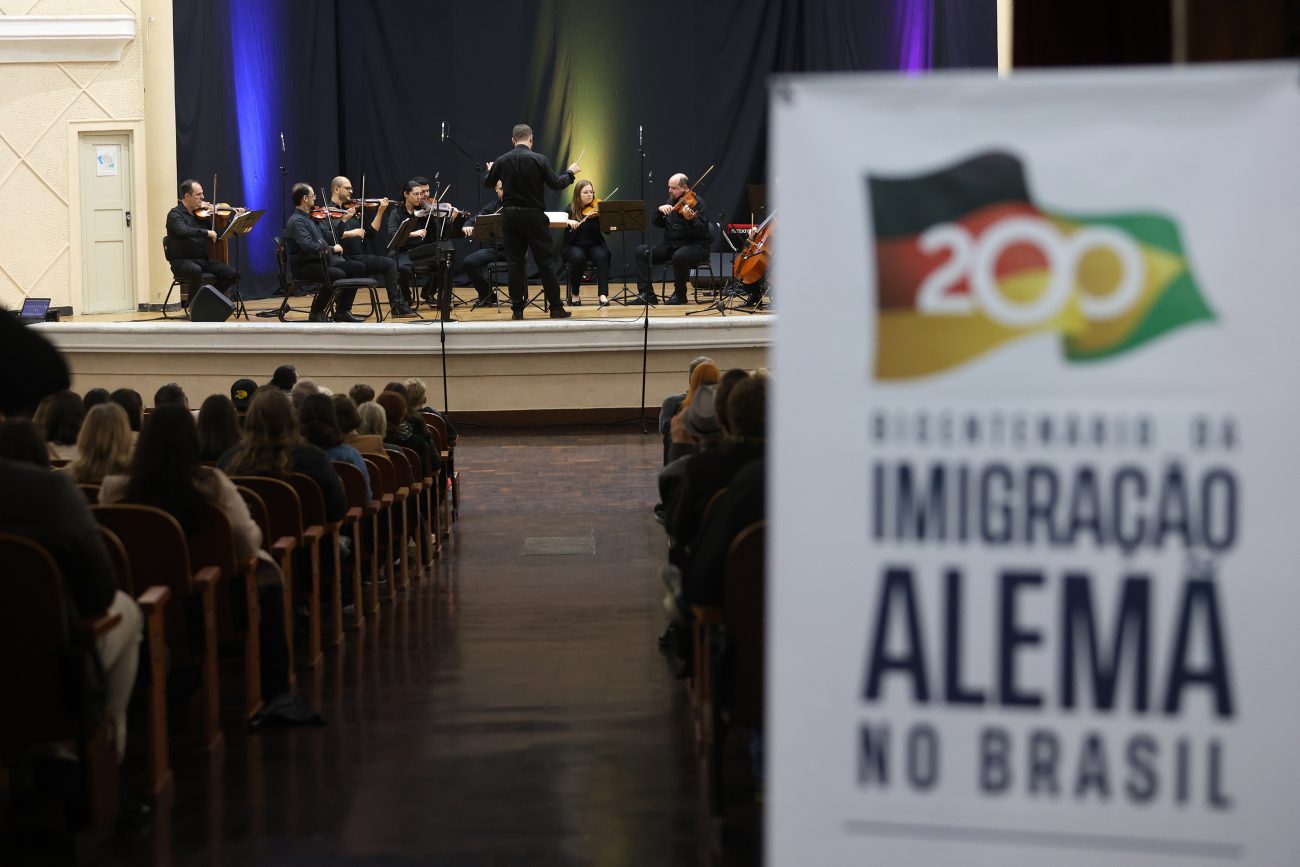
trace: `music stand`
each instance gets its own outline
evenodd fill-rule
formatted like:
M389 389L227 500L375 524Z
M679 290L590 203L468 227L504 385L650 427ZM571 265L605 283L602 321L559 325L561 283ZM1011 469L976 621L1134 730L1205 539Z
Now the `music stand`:
M229 222L219 237L218 242L229 240L237 241L251 232L266 211L262 210L250 210L237 213ZM242 298L242 292L237 283L232 289L236 306L234 319L242 315L246 321L251 321ZM238 263L240 257L237 251L236 258ZM242 245L236 248L242 253Z
M621 201L602 201L599 205L598 216L602 233L625 233L631 231L646 232L645 202L637 200L623 200ZM611 297L609 303L618 303L627 306L631 303L641 303L628 301L628 297L636 297L640 293L629 291L625 278L622 290L618 294ZM624 261L627 262L627 235L622 234L622 250Z
M412 218L408 217L401 222L387 244L388 251L399 252L409 238L411 232L415 230L415 224L417 221Z
M479 215L475 219L471 240L485 248L492 242L503 239L503 214L499 213ZM492 286L493 305L499 309L501 299L496 287Z

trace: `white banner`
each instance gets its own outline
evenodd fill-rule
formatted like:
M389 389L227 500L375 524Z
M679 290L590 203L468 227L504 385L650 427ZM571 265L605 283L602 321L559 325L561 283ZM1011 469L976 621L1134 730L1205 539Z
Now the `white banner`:
M1300 623L1300 479L1296 454L1300 248L1300 71L1290 64L1186 69L924 77L808 77L776 80L773 92L773 167L782 219L773 285L781 306L776 347L773 586L769 596L770 864L780 865L1148 865L1300 863Z

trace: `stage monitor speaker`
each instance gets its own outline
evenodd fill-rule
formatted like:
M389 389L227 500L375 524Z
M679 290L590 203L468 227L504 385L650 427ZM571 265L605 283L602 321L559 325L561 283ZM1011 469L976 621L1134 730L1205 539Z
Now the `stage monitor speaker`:
M210 285L204 284L199 289L194 298L190 300L189 311L191 321L200 322L224 322L232 316L235 310L235 304Z

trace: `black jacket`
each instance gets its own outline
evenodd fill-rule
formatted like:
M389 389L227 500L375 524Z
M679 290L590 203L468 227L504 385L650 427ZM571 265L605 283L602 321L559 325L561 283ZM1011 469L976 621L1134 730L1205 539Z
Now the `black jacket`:
M7 460L0 461L0 530L29 538L45 547L58 566L61 573L71 616L95 616L109 608L117 588L117 578L85 498L67 474L55 472L30 464Z
M664 229L663 241L669 245L680 246L691 244L711 245L712 237L706 214L705 201L697 196L698 202L694 219L688 220L679 213L671 212L666 216L656 209L652 217L654 225ZM666 204L673 205L677 201L671 198Z
M574 182L574 176L567 171L557 174L546 157L521 144L499 157L484 176L484 186L494 188L497 181L502 180L504 194L502 202L505 207L518 207L545 210L545 187L560 191Z
M166 222L166 231L168 238L166 257L169 261L192 259L205 260L209 259L207 248L209 225L201 222L181 205L177 205L168 214Z
M297 268L307 265L320 263L322 251L330 250L333 245L321 233L320 227L310 216L296 209L288 218L285 228L286 247L293 267Z
M575 218L582 224L576 229L566 228L563 237L563 249L567 249L571 246L576 246L587 248L606 245L605 241L600 229L599 216L593 215L584 221L582 217Z

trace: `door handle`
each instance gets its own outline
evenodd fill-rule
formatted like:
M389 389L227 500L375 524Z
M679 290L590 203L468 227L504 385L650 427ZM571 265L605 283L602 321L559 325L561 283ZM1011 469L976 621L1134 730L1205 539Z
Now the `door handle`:
M127 228L131 227L131 211L126 209L125 214L125 218Z

